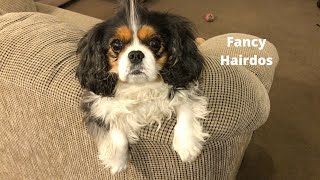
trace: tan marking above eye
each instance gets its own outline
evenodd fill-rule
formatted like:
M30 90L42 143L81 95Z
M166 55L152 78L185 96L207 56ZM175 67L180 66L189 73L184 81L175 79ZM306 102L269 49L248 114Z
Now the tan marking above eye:
M124 41L130 41L132 38L132 31L126 26L121 26L117 28L116 31L115 36L121 40Z
M137 34L139 39L142 40L150 38L156 34L156 32L154 28L148 25L144 25L139 29Z

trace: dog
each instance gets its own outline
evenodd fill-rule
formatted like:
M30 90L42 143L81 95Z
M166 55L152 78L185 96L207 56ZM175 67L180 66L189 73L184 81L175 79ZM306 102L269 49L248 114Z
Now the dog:
M195 40L194 29L192 24L188 19L175 15L147 10L138 0L122 0L118 11L114 16L92 28L79 42L77 52L80 58L79 64L76 70L76 75L84 92L81 105L84 114L84 121L88 130L96 142L100 159L103 165L110 168L112 175L127 168L129 157L128 146L139 141L138 133L141 128L158 122L160 128L161 122L170 119L175 113L177 120L174 130L173 148L178 154L183 162L189 162L195 160L202 150L202 146L209 134L204 131L199 120L204 119L208 113L207 106L207 99L200 93L198 80L204 64L204 59L198 50Z

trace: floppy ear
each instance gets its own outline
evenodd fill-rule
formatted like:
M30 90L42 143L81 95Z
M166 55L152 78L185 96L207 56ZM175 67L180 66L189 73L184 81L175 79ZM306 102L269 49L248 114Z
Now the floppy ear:
M111 68L108 62L107 50L105 42L106 37L106 27L105 23L100 23L88 32L80 41L78 45L77 53L80 57L80 62L77 68L76 72L76 76L79 80L81 87L93 92L98 95L108 96L112 96L114 92L115 87L118 80L117 75L113 73L108 73Z
M160 73L166 83L173 85L174 89L182 88L186 89L189 83L198 79L202 69L203 65L203 58L198 50L197 46L194 41L195 38L193 24L185 18L177 16L169 15L168 18L170 35L167 47L168 49L168 55L169 59L164 65Z

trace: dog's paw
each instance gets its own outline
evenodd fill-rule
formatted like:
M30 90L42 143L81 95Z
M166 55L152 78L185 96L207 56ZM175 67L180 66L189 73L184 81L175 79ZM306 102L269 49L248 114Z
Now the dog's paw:
M202 132L202 128L200 124L196 124L192 126L188 126L188 124L185 124L181 123L176 125L174 129L173 148L179 155L182 161L185 162L189 162L194 161L201 152L204 141L205 143L205 138L209 136L209 134Z
M127 169L127 166L129 157L128 153L123 153L121 157L117 156L109 157L105 155L100 154L99 157L99 158L102 162L102 163L105 167L106 168L110 168L110 172L113 174L114 174L118 173Z
M129 158L128 141L125 134L121 131L117 129L110 129L109 133L105 136L100 137L99 141L98 142L98 149L99 153L98 157L101 161L105 168L110 168L111 173L113 174L118 173L126 169L127 167L128 162Z
M118 173L127 169L127 167L128 161L119 161L115 163L113 163L110 167L110 171L113 175L114 174Z

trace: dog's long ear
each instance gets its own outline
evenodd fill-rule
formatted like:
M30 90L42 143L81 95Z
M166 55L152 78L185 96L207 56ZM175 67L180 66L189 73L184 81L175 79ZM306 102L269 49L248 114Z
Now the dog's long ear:
M168 22L170 34L170 39L167 46L168 50L169 59L164 65L160 73L166 83L173 85L174 89L182 88L186 88L190 82L198 79L202 69L203 65L203 58L198 50L197 46L194 41L195 37L194 32L195 32L193 26L191 22L185 18L177 16L172 15L168 15Z
M79 80L82 87L88 90L93 92L98 95L108 96L112 96L114 92L115 87L118 80L116 74L108 73L111 68L108 60L106 44L106 23L100 23L88 32L80 41L78 45L77 53L80 57L80 62L77 68L76 72L76 76Z

